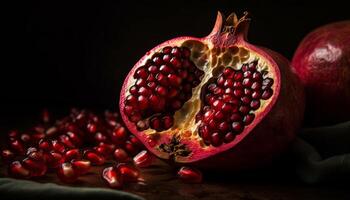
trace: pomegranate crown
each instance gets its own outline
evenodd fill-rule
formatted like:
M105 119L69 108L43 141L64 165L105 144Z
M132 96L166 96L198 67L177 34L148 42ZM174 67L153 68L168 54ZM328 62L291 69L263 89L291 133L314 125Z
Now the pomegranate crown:
M209 35L210 36L216 38L222 36L220 37L224 37L228 38L226 40L229 38L236 39L241 38L245 40L247 39L247 35L250 21L249 14L247 11L244 12L242 17L240 18L237 17L236 13L232 12L226 19L223 23L223 18L224 18L220 11L218 11L218 12L215 24L213 29Z

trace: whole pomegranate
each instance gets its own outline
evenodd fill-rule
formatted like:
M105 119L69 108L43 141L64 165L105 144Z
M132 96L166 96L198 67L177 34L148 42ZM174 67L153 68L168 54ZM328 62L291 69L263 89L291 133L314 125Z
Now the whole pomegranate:
M246 14L240 19L233 13L224 21L219 11L213 31L207 36L202 38L188 37L180 37L164 42L146 53L131 70L125 80L121 92L119 104L122 118L131 132L136 135L149 150L159 157L183 165L189 164L203 168L238 169L254 168L270 162L272 158L281 153L294 137L302 119L304 107L302 88L297 78L291 71L287 60L277 53L265 48L255 46L246 42L246 37L250 20Z
M307 35L302 41L296 51L292 61L292 65L297 74L300 78L305 86L306 94L306 118L308 125L325 125L343 121L350 120L350 21L343 21L326 25L316 29Z

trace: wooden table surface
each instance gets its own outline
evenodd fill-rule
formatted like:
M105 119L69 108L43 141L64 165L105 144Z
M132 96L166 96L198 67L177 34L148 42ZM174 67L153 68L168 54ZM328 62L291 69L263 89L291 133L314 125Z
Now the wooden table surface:
M203 184L186 184L177 179L175 175L176 171L168 165L158 161L155 165L149 168L141 170L142 177L146 180L144 184L130 184L125 186L124 191L130 192L138 195L150 200L175 200L179 199L188 200L230 199L251 200L310 200L314 199L321 200L343 200L350 200L350 185L347 183L331 183L319 185L307 185L298 180L293 173L293 169L287 169L285 164L276 166L266 170L262 170L258 172L234 173L227 172L223 173L205 172ZM7 115L4 125L0 127L0 132L4 132L14 127L28 127L32 124L33 114L39 112L21 112L14 115ZM78 186L95 187L107 187L100 176L104 167L113 165L110 163L102 167L94 167L89 174L79 178L78 182L70 186L74 187ZM39 182L53 182L58 184L62 184L57 178L54 173L48 173L46 176L36 180ZM7 167L0 163L0 177L5 177L5 172ZM0 143L3 141L0 134Z
M141 170L142 178L146 181L142 183L134 183L126 185L123 190L129 192L136 194L150 200L171 200L175 199L194 200L225 199L254 200L292 200L296 199L301 200L320 199L318 200L329 199L350 199L350 187L346 183L322 185L306 185L297 180L292 174L286 175L286 171L273 169L268 170L264 170L260 172L247 172L243 174L231 174L226 172L221 174L210 172L204 172L204 182L200 184L187 184L182 182L173 175L177 172L173 168L159 161L152 167ZM79 178L78 182L70 185L73 187L80 186L93 187L107 187L100 176L104 167L94 167L89 174ZM57 178L54 173L49 173L44 177L34 180L40 182L53 182L58 184L62 184ZM3 164L1 167L1 178L5 175L5 168ZM108 163L104 166L110 166L114 163Z

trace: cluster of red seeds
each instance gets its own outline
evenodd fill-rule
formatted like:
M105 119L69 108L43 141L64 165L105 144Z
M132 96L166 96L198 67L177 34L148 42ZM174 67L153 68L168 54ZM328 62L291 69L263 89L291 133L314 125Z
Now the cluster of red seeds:
M130 134L121 122L118 114L106 111L103 117L97 115L91 112L83 110L72 109L70 115L53 123L50 119L49 113L45 110L41 124L22 133L18 131L10 131L7 137L8 143L7 148L1 150L1 154L3 161L9 163L8 174L17 178L30 178L41 177L51 171L56 172L59 179L64 182L73 182L77 180L79 176L86 174L90 169L92 165L101 165L105 164L106 160L114 160L119 164L116 171L118 178L119 188L123 182L135 181L139 176L139 172L133 165L141 167L146 166L150 163L151 156L146 150L141 151L143 147L137 138ZM102 176L112 188L109 181L105 179L112 179L106 175ZM134 164L131 164L132 158L134 156ZM130 163L126 164L121 165L121 163ZM129 177L134 175L133 179ZM135 155L140 151L139 155Z
M168 47L163 48L160 53L155 53L151 59L147 60L146 64L137 69L134 75L136 81L134 85L129 88L130 95L126 97L124 111L131 122L134 122L139 130L144 130L150 127L158 131L166 130L173 126L173 116L174 112L180 109L186 101L190 99L192 95L192 88L196 87L200 82L201 77L204 73L199 69L195 65L190 59L190 50L185 47ZM151 117L149 121L144 119Z
M211 144L214 146L218 146L223 143L228 143L234 140L235 136L243 131L245 126L249 125L254 120L255 116L254 111L260 107L261 100L267 100L272 96L273 92L271 88L273 84L273 79L266 77L267 73L266 71L257 71L257 65L258 61L254 61L250 63L243 64L240 70L235 70L230 67L226 67L221 75L211 81L206 87L206 93L202 109L196 116L197 121L202 120L198 130L200 135L206 144Z

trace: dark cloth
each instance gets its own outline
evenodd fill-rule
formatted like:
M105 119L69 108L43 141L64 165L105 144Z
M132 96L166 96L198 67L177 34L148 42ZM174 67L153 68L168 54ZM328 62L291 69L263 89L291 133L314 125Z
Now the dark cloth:
M117 190L108 189L102 188L97 188L75 187L63 186L51 183L39 183L31 181L23 180L19 180L8 178L0 178L0 195L1 199L8 200L28 199L45 200L67 200L71 199L98 200L140 200L144 199L136 195L121 191Z

